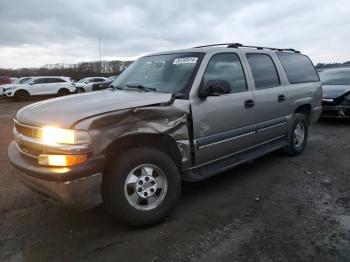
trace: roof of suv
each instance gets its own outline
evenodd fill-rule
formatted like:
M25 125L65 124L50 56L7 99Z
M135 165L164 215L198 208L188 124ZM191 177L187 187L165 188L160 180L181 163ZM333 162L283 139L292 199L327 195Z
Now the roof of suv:
M204 53L208 53L220 51L227 51L230 49L234 49L239 51L248 50L254 50L254 52L264 52L262 53L274 52L278 51L279 52L300 53L300 52L294 49L290 48L277 48L267 47L257 46L243 45L239 43L224 43L222 44L215 44L199 46L186 49L182 49L169 51L160 52L147 55L145 56L154 55L169 54L174 53L197 52Z

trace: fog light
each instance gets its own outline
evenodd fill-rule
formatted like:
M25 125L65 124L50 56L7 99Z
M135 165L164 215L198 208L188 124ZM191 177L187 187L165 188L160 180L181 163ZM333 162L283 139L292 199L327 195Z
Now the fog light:
M87 155L53 155L41 154L43 155L39 155L38 162L40 165L53 166L57 166L64 167L71 166L83 163L87 160Z

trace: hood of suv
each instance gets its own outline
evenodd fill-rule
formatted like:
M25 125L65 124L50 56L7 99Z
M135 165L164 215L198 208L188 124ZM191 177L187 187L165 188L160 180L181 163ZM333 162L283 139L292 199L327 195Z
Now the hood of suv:
M127 91L106 91L83 94L73 95L65 97L52 99L32 104L23 108L16 113L16 120L24 124L35 126L45 126L50 125L65 128L70 128L76 122L85 118L105 113L123 109L152 105L168 102L171 98L171 94L149 92Z
M341 96L347 93L348 92L350 92L350 85L323 85L322 87L323 93L323 97L333 99Z

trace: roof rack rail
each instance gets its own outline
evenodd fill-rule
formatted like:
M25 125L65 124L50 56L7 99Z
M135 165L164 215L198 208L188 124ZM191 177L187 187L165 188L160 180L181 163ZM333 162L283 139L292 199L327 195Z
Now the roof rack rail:
M282 51L290 52L299 53L301 52L291 48L274 48L270 47L256 46L244 45L240 43L223 43L219 44L215 44L199 46L193 47L196 48L210 47L217 46L225 46L228 48L253 48L259 50L270 50L279 51L284 52Z

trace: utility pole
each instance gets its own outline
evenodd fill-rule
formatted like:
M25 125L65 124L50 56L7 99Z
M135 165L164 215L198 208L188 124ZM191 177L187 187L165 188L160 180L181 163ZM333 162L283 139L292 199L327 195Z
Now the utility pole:
M102 67L101 52L101 37L99 37L99 49L100 63L100 73L102 73Z

